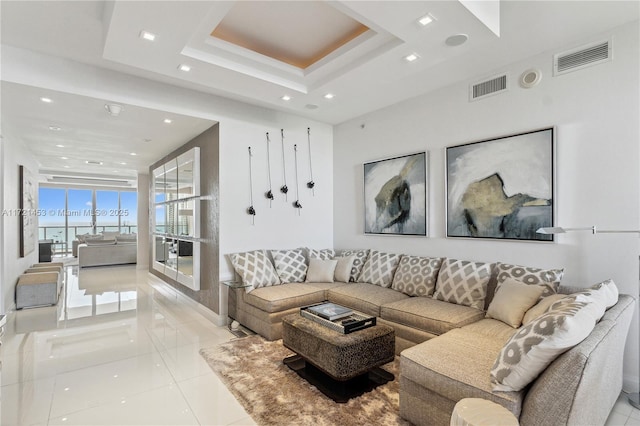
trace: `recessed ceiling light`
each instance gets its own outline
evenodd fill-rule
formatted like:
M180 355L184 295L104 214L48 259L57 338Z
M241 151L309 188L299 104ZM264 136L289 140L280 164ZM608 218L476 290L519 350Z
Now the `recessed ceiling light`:
M105 104L105 108L110 115L114 116L118 116L124 108L121 105L117 104Z
M434 17L429 14L427 14L422 17L418 19L418 23L423 26L426 26L434 21Z
M408 62L413 62L420 58L419 57L417 54L413 53L412 53L408 55L403 58Z
M286 101L288 101L292 99L289 95L283 95L281 98L281 100Z
M154 41L156 37L156 35L150 32L143 30L140 34L140 38L150 41Z
M63 130L60 127L56 126L50 125L48 128L53 131L58 131Z
M64 148L65 146L61 144L57 144L56 147L60 148Z
M70 166L66 165L62 167L66 168L70 168Z
M192 68L188 65L184 64L180 64L178 67L179 70L185 72L189 72L191 69Z
M119 173L119 171L117 170L113 170L113 173Z
M456 34L458 35L453 35L449 37L445 40L445 44L451 47L453 47L461 45L465 43L468 39L468 35L464 34Z
M324 95L324 98L327 99L332 99L336 96L335 95L331 93L328 93Z
M138 154L134 152L131 152L130 154L131 156L135 156Z
M85 163L89 165L103 165L103 163L102 161L90 160L86 160Z
M118 164L122 165L126 165L128 163L124 162L119 162Z
M47 97L41 97L40 100L45 103L52 103L52 99Z
M172 122L172 120L167 118L162 121L166 124L171 124Z
M63 157L65 156L59 158L63 159L61 160L68 160L68 157Z

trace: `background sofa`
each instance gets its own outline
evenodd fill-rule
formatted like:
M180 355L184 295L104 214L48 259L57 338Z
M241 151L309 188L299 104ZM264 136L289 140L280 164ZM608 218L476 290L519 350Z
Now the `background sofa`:
M137 242L135 234L129 235L117 235L112 239L88 239L82 244L78 244L78 264L80 268L84 267L129 264L137 262Z
M604 423L622 388L622 364L623 350L634 307L634 298L622 294L584 340L557 358L527 388L511 392L495 392L490 378L492 367L505 345L519 329L487 315L497 288L513 277L520 278L545 288L543 292L567 294L581 289L559 286L562 269L546 270L501 264L490 264L443 259L423 258L420 269L415 256L407 256L411 261L389 261L390 255L367 269L372 257L388 254L366 250L340 252L350 257L355 253L360 256L345 282L287 282L301 279L291 272L293 261L277 262L282 253L259 251L230 255L235 269L251 287L230 289L228 311L231 318L270 340L280 339L282 334L282 317L297 312L302 307L328 300L377 317L379 322L394 327L396 338L396 352L401 355L400 384L400 415L417 425L448 424L454 405L463 398L486 398L504 406L517 416L523 425L585 424ZM452 265L473 265L476 270L489 270L489 275L482 278L485 292L473 301L463 298L456 302L447 293L445 280L452 274ZM331 249L322 253L307 250L304 254L306 264L313 255L329 259L337 255ZM417 295L421 284L432 285L431 294ZM396 278L409 270L418 272L404 281ZM271 284L255 287L260 280ZM420 275L425 279L414 287ZM289 258L295 257L288 251L284 251ZM297 263L303 263L298 252Z

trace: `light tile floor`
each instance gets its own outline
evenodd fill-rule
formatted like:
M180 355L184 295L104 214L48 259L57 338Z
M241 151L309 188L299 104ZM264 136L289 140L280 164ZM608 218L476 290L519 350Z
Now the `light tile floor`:
M57 307L30 309L9 313L0 354L2 365L0 377L0 422L3 426L22 425L255 425L253 421L200 356L199 349L227 341L234 337L225 327L219 327L194 310L168 285L134 266L89 268L78 271L77 265L65 268L67 286Z
M199 349L230 340L232 336L225 327L219 327L192 309L172 288L148 273L130 266L79 269L75 266L65 269L67 287L57 307L30 309L10 313L0 349L2 368L0 372L0 425L255 425L253 421L200 356ZM606 426L640 425L640 410L633 408L621 393L607 421Z

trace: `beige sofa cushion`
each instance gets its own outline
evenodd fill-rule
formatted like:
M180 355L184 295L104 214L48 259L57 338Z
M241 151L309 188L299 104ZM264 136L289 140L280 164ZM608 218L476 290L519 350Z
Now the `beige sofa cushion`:
M401 365L400 369L402 376L409 378L421 386L451 401L456 402L464 398L483 398L497 403L505 407L517 416L519 416L525 395L524 391L516 392L493 392L490 380L490 370L505 341L503 337L491 337L464 329L455 329L445 334L405 350L401 354Z
M388 321L398 323L420 329L435 335L440 335L446 332L480 320L484 317L484 312L477 309L451 303L440 301L425 297L412 297L382 305L380 317Z
M256 288L249 293L244 293L244 301L248 304L268 313L278 312L293 308L319 303L325 300L325 292L323 289L301 283L289 283L280 285Z
M363 313L376 316L380 316L380 309L382 305L404 299L408 298L409 296L391 289L367 283L355 283L351 284L347 284L334 288L328 290L327 295L328 300L334 303L347 306Z

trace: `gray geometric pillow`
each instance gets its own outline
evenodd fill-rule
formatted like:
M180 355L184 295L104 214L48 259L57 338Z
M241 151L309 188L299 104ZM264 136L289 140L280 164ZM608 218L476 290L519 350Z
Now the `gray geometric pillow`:
M354 255L355 256L352 267L349 282L358 282L361 272L366 261L369 255L370 249L361 249L359 250L343 250L340 255L343 257Z
M435 288L436 281L442 262L442 258L433 258L403 255L395 273L392 284L392 288L411 296L432 296Z
M302 249L298 249L296 250L271 250L271 254L274 259L275 267L279 277L283 283L287 283L304 282L306 277L307 269L307 263Z
M497 283L496 290L505 279L511 278L529 285L542 285L546 287L545 291L543 292L542 297L546 297L556 293L564 273L564 269L551 269L547 270L543 269L501 263L497 263Z
M314 258L322 260L332 260L335 255L335 251L332 249L319 249L321 250L313 249L308 249L308 258Z
M281 284L280 280L270 260L264 250L255 250L257 251L231 254L230 256L232 264L235 270L241 277L243 282L250 286L246 289L248 293L255 288Z
M443 263L440 269L436 285L436 290L433 298L448 302L471 307L482 310L484 307L484 301L486 297L487 287L492 272L493 264L489 263L480 263L446 258Z
M371 250L370 255L365 264L359 278L359 282L368 283L385 287L390 287L397 267L400 261L401 255L399 254L385 253L374 250Z

